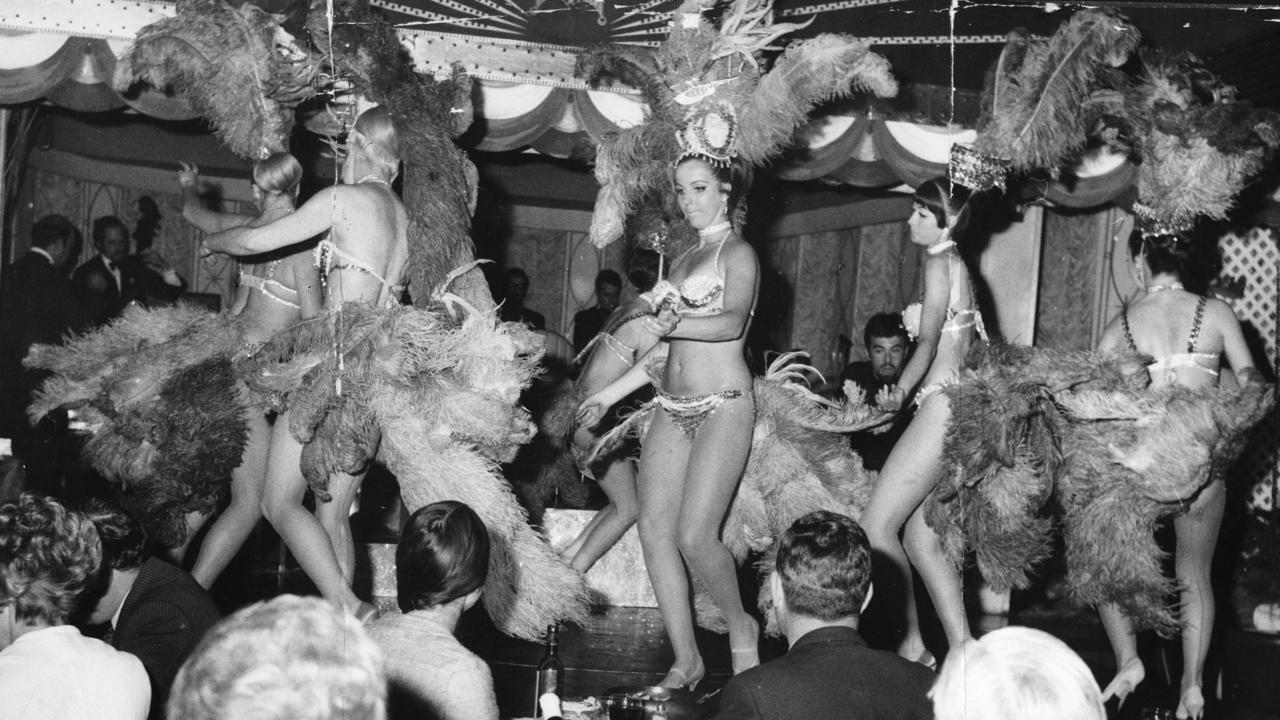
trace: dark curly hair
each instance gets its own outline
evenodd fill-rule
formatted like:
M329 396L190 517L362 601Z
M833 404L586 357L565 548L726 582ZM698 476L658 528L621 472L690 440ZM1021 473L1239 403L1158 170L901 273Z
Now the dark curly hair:
M92 522L83 514L67 509L55 500L25 492L18 501L0 506L0 604L14 603L17 620L42 627L64 625L77 609L78 602L86 590L95 584L102 557L100 538Z
M103 566L122 571L137 569L148 559L147 535L141 524L125 511L101 501L94 501L84 508L85 515L92 521L99 534L103 549Z
M486 579L489 565L489 536L483 522L469 506L457 501L442 501L422 507L411 516L404 530L396 552L399 607L406 612L442 605L482 587Z

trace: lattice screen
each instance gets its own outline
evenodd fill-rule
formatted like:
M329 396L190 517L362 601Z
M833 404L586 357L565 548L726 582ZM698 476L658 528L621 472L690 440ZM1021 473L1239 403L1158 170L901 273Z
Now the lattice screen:
M1280 370L1280 318L1280 245L1276 230L1256 228L1242 236L1229 234L1220 240L1223 262L1223 274L1245 280L1245 290L1242 298L1231 303L1236 314L1246 329L1250 326L1257 332L1273 371ZM1280 412L1273 411L1256 431L1241 463L1242 470L1248 473L1253 489L1250 505L1263 510L1271 510L1280 494Z

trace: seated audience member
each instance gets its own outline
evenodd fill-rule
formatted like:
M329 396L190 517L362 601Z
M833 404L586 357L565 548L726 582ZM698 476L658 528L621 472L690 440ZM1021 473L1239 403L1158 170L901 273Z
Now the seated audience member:
M618 273L610 269L603 269L596 276L594 283L597 302L595 306L580 311L575 314L573 322L573 344L575 353L580 353L602 329L606 320L618 306L621 298L622 280Z
M723 689L719 718L723 720L802 720L892 718L929 720L933 716L926 696L935 676L929 669L890 652L869 649L858 633L860 614L870 594L871 556L865 532L849 517L826 511L815 511L796 520L780 539L770 587L779 627L790 643L787 655L732 677Z
M379 618L368 630L387 658L395 658L388 666L390 718L426 718L437 720L497 720L498 714L491 673L485 662L461 645L453 635L461 614L477 603L488 572L490 538L482 521L467 505L451 500L427 505L413 514L404 529L396 553L399 604L404 614Z
M1040 630L1023 627L1006 627L991 632L976 640L971 640L951 651L931 693L936 720L1102 720L1106 715L1098 685L1084 661L1062 641Z
M517 267L506 270L503 301L499 308L499 318L505 322L521 322L536 330L546 330L546 320L544 315L526 307L525 302L530 284L528 276L523 269Z
M103 572L110 572L104 590L88 620L92 624L111 623L109 642L116 649L131 653L141 660L151 680L152 694L151 718L161 718L169 689L179 668L203 636L221 617L210 595L187 572L149 555L146 549L146 535L140 524L121 510L100 504L86 512L98 531L103 547Z
M862 389L869 404L876 406L878 396L884 388L895 386L911 354L911 345L900 313L879 313L870 318L864 330L864 344L869 360L851 363L842 371L841 382L849 380ZM865 468L877 471L881 469L891 450L910 423L913 413L904 410L892 423L849 435L851 447L862 459Z
M94 584L101 559L100 540L92 522L80 513L67 510L56 501L26 493L16 502L0 506L0 720L142 720L148 713L150 690L145 669L137 658L96 639L84 637L70 621L85 591Z
M210 630L178 672L169 697L166 716L172 720L384 720L386 683L380 654L356 619L321 599L284 595L240 609Z

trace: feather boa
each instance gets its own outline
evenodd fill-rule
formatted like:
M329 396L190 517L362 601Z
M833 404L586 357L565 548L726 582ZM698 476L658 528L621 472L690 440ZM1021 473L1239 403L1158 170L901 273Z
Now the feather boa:
M1139 627L1167 631L1177 627L1166 600L1175 585L1162 574L1163 554L1153 538L1159 520L1180 511L1238 455L1245 434L1273 405L1273 387L1257 383L1236 390L1171 387L1148 390L1144 356L1069 353L1004 346L982 348L960 382L945 389L952 415L944 445L945 464L952 469L929 498L926 517L957 564L972 550L984 577L996 587L1025 587L1029 573L1046 555L1053 526L1043 509L1052 495L1063 510L1061 524L1066 546L1069 590L1076 600L1087 604L1118 603Z
M54 346L36 345L25 363L54 373L37 392L28 412L34 421L56 408L74 409L88 430L84 459L104 477L122 486L124 504L143 524L151 538L165 547L179 546L187 537L186 515L192 511L210 515L229 491L230 472L239 465L247 435L247 402L232 370L231 355L243 349L237 319L210 313L192 304L153 310L131 307L112 323Z
M535 427L527 411L516 402L536 372L542 349L540 336L518 323L499 323L493 313L476 311L454 297L424 309L408 307L382 308L353 302L281 333L239 368L242 376L253 379L256 391L280 398L289 410L290 430L303 444L302 471L319 498L326 499L328 479L333 472L357 472L377 457L397 476L408 511L443 498L467 502L485 522L492 540L490 573L484 596L485 605L499 630L517 637L536 640L553 621L579 621L585 616L586 592L582 578L562 563L541 538L528 527L527 518L498 467L534 436Z

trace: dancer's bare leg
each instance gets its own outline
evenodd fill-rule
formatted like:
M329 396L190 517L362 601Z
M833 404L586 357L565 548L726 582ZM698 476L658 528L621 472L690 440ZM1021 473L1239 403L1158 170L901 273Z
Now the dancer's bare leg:
M1176 538L1175 565L1176 575L1183 589L1181 595L1181 610L1183 665L1177 718L1198 718L1203 710L1203 682L1204 666L1212 637L1215 613L1215 601L1211 584L1211 564L1225 507L1225 483L1216 480L1205 488L1195 500L1187 513L1175 517L1174 524Z
M315 515L328 535L344 579L350 586L354 575L355 551L350 520L351 511L365 474L355 476L344 473L336 473L330 476L328 490L332 497L328 502L317 501Z
M860 521L867 534L870 546L893 565L877 572L878 577L893 584L881 597L901 598L904 604L905 620L905 633L898 649L899 655L912 660L927 659L927 650L922 638L914 596L911 568L899 532L935 485L940 475L942 443L950 415L945 396L940 392L926 399L886 460Z
M912 564L918 571L927 588L944 630L949 648L959 647L963 642L971 637L964 605L962 580L959 572L947 557L937 534L926 522L923 503L911 516L904 529L904 547Z
M634 462L629 459L620 459L610 464L599 483L611 503L599 511L580 536L570 564L574 569L584 573L621 538L636 520L638 508Z
M1136 637L1131 624L1117 605L1107 604L1098 608L1101 621L1114 653L1117 670L1117 674L1103 691L1103 701L1107 700L1114 696L1118 698L1121 704L1145 677L1145 668L1138 655Z
M725 401L706 418L698 430L688 457L678 531L679 547L686 563L708 589L728 624L733 670L737 674L758 664L758 625L744 608L738 584L735 561L719 537L725 516L743 473L750 448L754 415L754 400L749 396Z
M289 433L289 418L287 413L278 418L273 429L271 450L263 499L263 513L284 540L304 571L326 599L353 612L360 602L344 579L328 535L315 517L302 505L307 485L300 468L301 444Z
M262 517L261 506L272 433L272 426L260 409L250 407L245 416L248 427L247 441L242 457L242 463L231 473L231 497L229 505L214 522L205 537L191 574L205 588L210 588L239 551Z
M675 655L672 671L663 682L675 684L688 677L703 665L694 634L694 625L688 579L677 541L678 516L684 492L686 466L690 449L689 442L661 409L656 414L644 440L639 469L638 493L639 511L637 523L643 554L662 618Z

